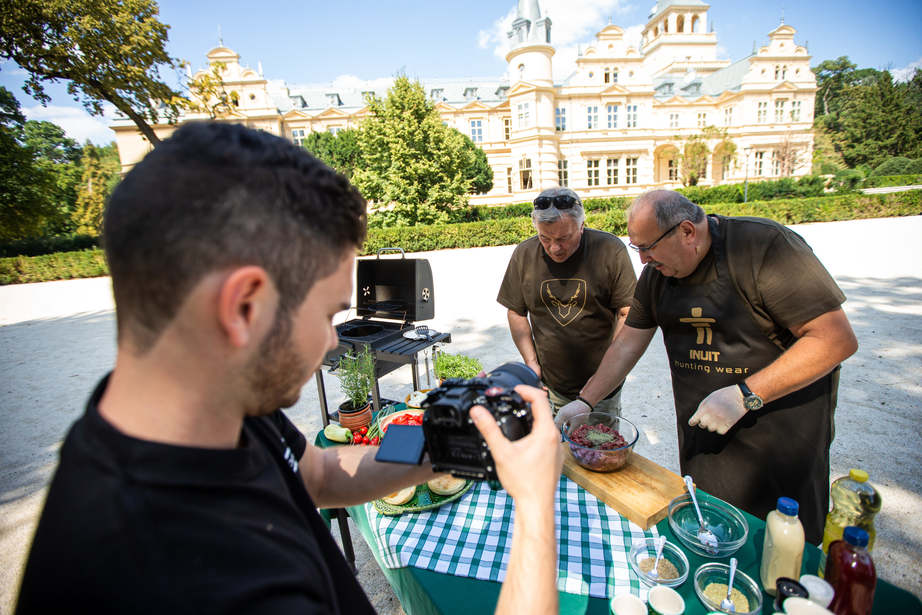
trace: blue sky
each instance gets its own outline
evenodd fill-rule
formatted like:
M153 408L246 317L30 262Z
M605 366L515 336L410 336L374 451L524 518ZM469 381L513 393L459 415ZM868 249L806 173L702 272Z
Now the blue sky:
M161 21L170 26L168 49L171 55L191 61L194 68L204 67L205 53L218 43L219 26L224 44L242 55L241 62L254 68L261 61L266 78L283 80L291 84L328 83L348 75L365 80L387 78L401 71L412 78L457 77L501 77L507 69L503 58L504 35L516 7L516 0L468 0L464 2L343 0L325 3L285 0L257 3L228 0L164 0L160 2ZM750 53L754 42L762 45L781 19L798 30L796 41L808 44L812 65L844 54L861 67L888 68L899 74L909 68L922 65L922 38L917 30L922 22L922 3L918 0L863 1L849 0L712 0L709 15L718 37L721 57L736 60ZM566 75L579 46L590 44L595 34L611 20L632 35L638 34L655 0L539 0L543 10L551 16L556 75ZM74 138L104 143L114 138L105 118L91 118L66 93L63 86L49 88L53 101L46 109L21 92L22 74L13 63L0 64L0 84L15 92L28 118L58 122Z

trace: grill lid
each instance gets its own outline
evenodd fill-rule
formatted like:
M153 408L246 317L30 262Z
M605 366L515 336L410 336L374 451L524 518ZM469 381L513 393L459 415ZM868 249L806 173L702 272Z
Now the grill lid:
M362 317L371 318L399 319L407 322L434 319L434 304L433 279L430 264L426 259L407 259L402 248L383 248L377 251L375 258L357 259L357 314ZM382 254L388 252L400 252L400 258L381 258Z

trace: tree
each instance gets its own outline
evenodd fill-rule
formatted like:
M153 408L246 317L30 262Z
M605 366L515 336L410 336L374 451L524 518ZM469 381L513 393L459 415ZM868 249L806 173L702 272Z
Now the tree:
M712 150L709 146L708 142L717 139L714 150L721 150L725 159L734 159L736 152L736 146L729 138L727 130L711 126L707 126L698 134L691 135L686 138L677 156L680 167L680 175L683 186L696 186L698 181L706 176L708 160Z
M74 229L71 222L77 198L77 190L81 177L81 163L82 151L77 142L67 136L61 127L51 122L28 120L24 126L24 143L34 151L36 165L48 171L53 178L53 190L46 195L54 205L56 212L55 217L47 220L45 233L52 235L71 233Z
M103 115L103 102L109 102L135 123L141 133L155 146L160 142L150 123L175 120L183 106L183 97L160 79L160 67L176 69L182 64L168 55L165 48L168 27L157 20L158 8L154 0L0 0L0 59L11 59L29 74L23 89L44 105L51 99L44 91L44 83L67 81L67 91L93 115Z
M310 132L302 143L305 148L328 165L351 179L354 175L355 169L361 165L361 150L359 140L359 131L352 129L342 130L335 134L327 132Z
M83 148L82 169L82 178L77 198L76 206L73 217L77 234L99 235L101 229L103 212L107 195L107 186L108 178L102 166L97 148L88 141Z
M42 234L47 222L55 217L55 205L48 195L55 191L54 177L48 169L38 164L35 150L25 143L25 121L18 102L10 91L0 85L0 240L9 241L38 237Z
M239 103L239 96L235 91L227 92L223 78L223 74L226 68L226 64L222 62L212 62L210 70L190 80L188 86L190 96L184 103L186 109L193 112L205 113L212 119L229 114Z
M470 158L470 162L467 168L465 175L471 182L471 192L475 194L483 194L489 192L493 186L493 171L488 162L487 156L481 147L477 146L471 139L459 132L465 138L465 147L468 151Z
M838 96L845 87L851 84L853 79L852 75L857 66L850 61L847 56L842 56L834 60L825 60L812 69L817 78L817 89L815 103L815 117L835 112L837 108Z
M790 177L801 163L804 153L802 149L792 142L790 132L787 132L782 141L773 151L773 157L778 167L779 175L783 177Z
M369 117L361 123L359 140L363 164L355 170L352 180L365 196L378 204L386 224L409 225L448 222L456 212L466 206L471 185L467 172L473 162L462 134L445 126L419 82L411 82L406 76L398 76L384 101L375 97L368 100Z

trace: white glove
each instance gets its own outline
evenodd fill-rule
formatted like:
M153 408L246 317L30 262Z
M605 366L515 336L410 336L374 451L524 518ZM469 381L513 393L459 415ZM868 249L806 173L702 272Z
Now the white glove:
M558 428L561 428L566 421L573 416L583 413L590 412L592 409L587 403L581 400L577 399L561 407L558 412L554 420Z
M689 426L695 426L724 435L747 413L740 388L736 385L731 385L717 390L708 395L699 405L696 411L688 421Z

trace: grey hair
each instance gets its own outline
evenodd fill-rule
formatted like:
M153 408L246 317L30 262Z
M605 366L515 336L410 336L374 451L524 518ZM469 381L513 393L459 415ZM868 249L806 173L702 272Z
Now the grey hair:
M626 212L628 220L632 215L636 205L649 202L655 215L658 227L662 230L668 229L686 220L696 224L700 223L705 218L705 212L700 206L694 203L678 192L669 190L655 190L644 193L634 200Z
M585 212L580 198L576 192L568 188L562 187L556 187L543 190L538 196L543 196L552 197L566 194L575 198L578 204L573 207L568 209L559 210L554 205L542 210L533 209L532 214L533 224L546 223L552 223L557 221L564 215L568 216L575 220L579 225L585 222Z

